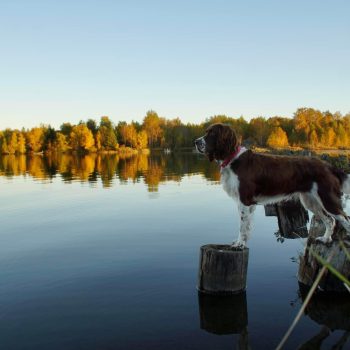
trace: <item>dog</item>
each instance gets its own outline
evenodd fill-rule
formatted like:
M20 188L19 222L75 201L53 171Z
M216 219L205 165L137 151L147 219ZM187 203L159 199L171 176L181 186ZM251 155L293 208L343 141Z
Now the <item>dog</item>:
M324 235L318 238L322 243L328 243L332 241L332 236L335 225L335 220L339 221L350 235L350 220L342 208L341 197L342 193L350 194L350 175L316 158L269 155L256 153L241 146L233 129L227 125L218 123L210 126L206 131L205 135L195 140L195 145L198 152L206 155L210 161L216 160L220 165L221 182L228 195L237 201L240 219L240 226L238 240L231 245L241 248L245 247L251 234L253 213L257 204L270 204L295 198L299 198L304 207L312 212L322 220L326 228Z

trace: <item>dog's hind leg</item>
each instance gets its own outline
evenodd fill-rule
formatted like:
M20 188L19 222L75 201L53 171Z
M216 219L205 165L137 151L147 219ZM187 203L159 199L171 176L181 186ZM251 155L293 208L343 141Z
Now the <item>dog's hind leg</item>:
M304 207L312 212L321 219L324 224L326 228L324 235L321 237L319 237L316 239L326 243L333 241L331 237L333 233L335 225L335 221L333 217L326 214L323 207L314 195L310 193L300 193L300 200Z
M336 192L331 190L327 187L320 185L317 192L318 194L318 198L322 205L325 211L334 218L340 222L347 232L350 236L350 222L349 218L344 211L342 207L341 200L341 193Z
M238 207L240 219L239 235L237 240L232 244L232 246L237 247L244 248L246 245L247 240L249 239L251 234L252 228L253 214L255 209L255 205L247 206L246 207L243 203L239 202Z

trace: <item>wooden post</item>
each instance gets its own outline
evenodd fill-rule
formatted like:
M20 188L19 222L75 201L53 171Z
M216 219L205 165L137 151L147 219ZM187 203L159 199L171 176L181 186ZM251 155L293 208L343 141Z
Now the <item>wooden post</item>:
M233 247L229 245L224 245L208 244L210 245L205 245L200 248L200 254L198 280L198 290L202 293L228 295L238 293L246 289L246 281L249 253L249 249L247 248L242 249Z
M306 225L309 220L308 212L305 209L301 204L300 201L289 201L285 202L279 203L276 206L279 230L282 237L290 239L303 237L304 238L308 236L308 233Z
M305 209L301 204L299 200L292 200L288 201L282 202L275 204L265 205L265 216L276 216L278 220L279 232L279 237L290 239L303 237L301 238L306 238L308 234L306 225L309 220L308 212Z
M315 238L324 234L325 228L323 223L319 219L314 216L311 221L309 236L304 254L300 258L300 262L298 274L298 279L300 283L310 287L313 283L318 273L322 266L310 252L310 249L319 256L326 260L329 258L330 254L334 254L333 258L331 259L330 264L348 279L350 278L350 261L347 257L346 253L342 248L339 242L339 237L342 237L344 245L346 246L347 250L350 250L350 242L346 238L345 230L337 224L333 236L333 242L329 244L325 244L317 241ZM328 292L348 292L341 281L329 271L327 270L319 285L319 289Z

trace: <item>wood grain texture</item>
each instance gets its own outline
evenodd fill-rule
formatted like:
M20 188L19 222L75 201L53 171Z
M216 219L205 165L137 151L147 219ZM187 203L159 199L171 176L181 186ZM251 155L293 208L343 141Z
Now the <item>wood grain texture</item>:
M248 264L249 250L248 248L243 249L234 248L229 245L222 245L208 244L210 245L205 245L200 248L200 253L198 279L198 290L205 293L214 294L233 294L245 290L246 286L246 280Z

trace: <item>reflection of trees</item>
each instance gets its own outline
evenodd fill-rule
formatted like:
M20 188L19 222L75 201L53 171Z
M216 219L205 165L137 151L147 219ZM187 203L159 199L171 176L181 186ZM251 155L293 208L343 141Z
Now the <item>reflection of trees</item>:
M27 167L26 160L26 156L22 155L17 156L13 155L8 155L6 156L0 157L0 175L10 177L14 176L23 175L26 173Z
M145 174L144 178L145 182L148 186L148 191L151 192L157 192L158 190L158 186L162 178L164 170L165 164L165 163L162 158L150 158L148 166L148 170Z
M112 154L88 154L80 156L69 154L56 153L52 152L49 156L33 155L29 156L21 155L17 156L13 155L7 155L0 157L0 176L10 177L28 174L34 178L39 179L49 179L59 175L64 182L70 182L78 180L85 182L97 183L100 179L104 187L111 187L116 178L121 182L131 181L136 182L143 180L151 192L158 191L158 185L163 182L173 181L180 182L184 176L195 174L202 174L207 179L211 181L219 181L219 170L217 164L208 162L204 157L191 153L182 153L166 155L160 152L151 155L145 154L132 155Z
M118 162L119 159L117 155L112 155L104 154L98 157L99 158L100 158L97 163L98 165L97 171L100 175L101 180L103 185L103 187L111 187L113 180L115 176Z
M148 167L148 156L144 154L136 155L130 157L124 157L119 159L118 166L118 175L121 182L125 182L129 180L136 182L140 178L143 173L147 171Z
M31 175L33 177L39 179L45 179L50 177L50 172L45 170L44 167L43 157L39 156L35 156L31 157L32 156L28 157L27 158L27 173Z

